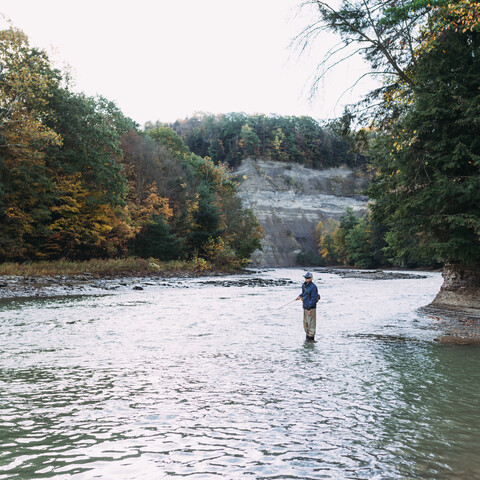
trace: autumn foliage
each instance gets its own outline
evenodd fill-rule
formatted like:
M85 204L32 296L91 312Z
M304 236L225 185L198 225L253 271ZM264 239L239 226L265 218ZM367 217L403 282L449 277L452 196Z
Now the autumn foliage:
M164 260L193 259L200 265L205 262L236 267L244 265L254 250L260 247L261 229L251 211L243 209L227 166L193 154L180 137L169 128L159 127L143 132L112 103L101 97L92 98L70 91L67 78L53 67L46 53L31 46L26 35L16 28L10 27L0 33L0 261L111 258L134 256Z

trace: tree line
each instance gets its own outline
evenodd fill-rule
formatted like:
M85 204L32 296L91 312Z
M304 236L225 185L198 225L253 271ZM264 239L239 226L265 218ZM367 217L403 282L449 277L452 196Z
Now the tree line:
M335 7L318 0L304 2L314 5L318 16L299 38L308 43L319 31L329 30L339 34L339 44L327 53L320 76L339 60L336 54L350 56L354 47L361 52L383 82L355 110L325 126L308 117L284 117L235 113L219 115L202 114L168 125L148 123L143 132L110 101L71 92L67 77L53 67L45 53L31 47L25 34L11 27L0 34L0 261L67 257L77 259L125 255L208 258L221 262L243 263L260 244L261 229L251 211L243 209L228 171L247 156L299 163L314 169L338 165L364 166L367 161L374 178L368 194L373 201L370 216L354 221L348 211L338 225L318 225L319 257L359 265L384 258L396 265L430 264L437 261L455 266L480 264L480 146L478 132L480 113L480 13L478 1L406 0L394 4L372 0L342 3Z
M27 36L21 30L11 27L0 32L0 261L21 261L66 258L77 260L120 257L128 255L165 260L174 259L193 259L221 266L239 267L245 264L253 251L260 247L261 229L252 211L243 208L227 165L193 153L177 133L168 127L160 126L143 131L113 103L104 98L75 93L70 89L68 76L53 67L46 53L31 46Z
M190 118L179 120L169 125L184 141L191 151L202 157L208 156L216 163L226 163L232 168L237 167L244 158L259 158L290 163L296 163L312 168L326 168L342 164L357 168L365 165L366 157L359 153L352 152L348 143L336 133L329 123L322 123L308 116L285 116L258 114L252 115L236 112L221 114L212 114L198 113ZM163 125L150 122L146 126L147 130Z

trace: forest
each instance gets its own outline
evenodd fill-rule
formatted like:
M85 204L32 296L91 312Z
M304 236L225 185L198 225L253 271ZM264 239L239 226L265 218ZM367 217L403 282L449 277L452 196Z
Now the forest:
M338 121L320 122L310 117L283 116L262 114L250 115L239 112L216 114L197 113L192 117L167 125L182 138L190 150L203 157L208 156L216 163L226 163L232 168L237 167L244 158L259 158L290 163L297 163L310 168L322 169L343 164L356 168L365 166L367 157L358 152L354 153L346 139L342 138ZM149 122L146 126L147 130L163 125Z
M299 259L300 263L409 266L430 265L477 265L480 261L480 136L480 8L478 2L462 0L456 2L416 0L390 5L372 0L341 4L336 10L326 2L310 0L319 14L298 38L308 45L320 31L329 31L338 35L340 43L325 55L317 81L337 63L349 58L352 47L372 65L371 73L381 78L381 85L340 119L322 124L311 118L239 113L201 114L173 123L149 122L141 129L108 99L72 92L67 75L54 68L46 53L33 47L24 33L12 26L0 33L0 262L65 259L79 260L133 256L166 260L184 259L206 264L241 267L261 244L262 230L252 211L243 208L230 170L247 157L298 163L316 169L342 164L368 170L373 180L367 193L372 200L370 214L360 220L347 211L340 222L317 226L318 251Z
M68 76L53 67L46 53L30 45L28 37L21 30L11 27L0 32L0 262L13 261L19 262L62 259L79 260L114 258L132 256L164 260L185 259L196 263L200 269L208 266L236 268L245 265L253 251L260 247L262 230L251 210L243 208L226 163L194 154L175 131L162 125L143 131L113 103L104 98L75 93L70 89Z
M66 259L75 261L132 257L191 261L199 268L238 268L246 265L253 251L261 247L262 229L251 210L242 208L232 170L248 157L298 163L313 168L324 168L341 164L357 167L365 166L366 156L352 151L349 142L336 133L334 124L321 124L312 118L239 113L201 114L170 124L148 122L142 129L113 103L104 97L91 97L72 91L68 75L53 67L46 53L30 45L27 35L13 26L0 32L0 225L0 262L19 262Z

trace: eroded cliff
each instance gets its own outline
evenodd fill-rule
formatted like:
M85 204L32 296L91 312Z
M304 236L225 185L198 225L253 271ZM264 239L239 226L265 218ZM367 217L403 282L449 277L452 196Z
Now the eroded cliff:
M360 194L368 181L353 170L346 168L334 168L322 170L309 169L300 165L261 160L246 159L235 173L239 182L239 194L245 206L253 210L265 231L265 236L262 242L263 251L256 251L252 257L252 265L262 267L282 267L295 265L298 253L311 251L317 252L315 229L319 221L325 222L328 218L340 219L348 205L360 215L366 212L368 198Z

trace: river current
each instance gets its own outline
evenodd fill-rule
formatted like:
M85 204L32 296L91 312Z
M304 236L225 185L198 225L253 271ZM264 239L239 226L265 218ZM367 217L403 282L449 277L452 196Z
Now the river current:
M427 273L421 278L378 280L347 278L332 273L314 272L314 280L323 296L318 306L316 343L305 342L300 302L292 302L301 291L302 269L277 269L249 275L265 281L244 285L236 281L246 276L171 280L169 284L152 282L141 290L125 289L111 294L10 300L0 302L0 382L1 388L0 479L157 479L170 478L207 479L410 479L461 480L480 479L479 433L480 351L472 346L438 346L430 316L419 308L431 302L443 282L439 273Z

